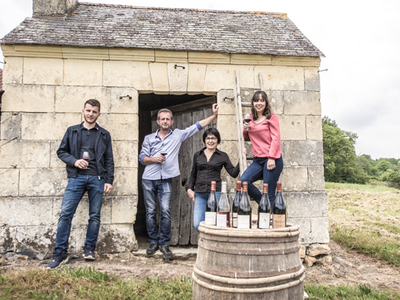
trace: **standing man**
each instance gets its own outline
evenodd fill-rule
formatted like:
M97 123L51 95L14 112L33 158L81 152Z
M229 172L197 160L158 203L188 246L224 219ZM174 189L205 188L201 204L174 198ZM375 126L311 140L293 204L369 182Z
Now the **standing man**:
M100 225L100 215L103 193L107 194L111 191L114 178L114 165L110 133L106 130L99 126L96 122L100 115L100 101L92 99L85 102L84 107L82 111L84 119L83 123L68 128L57 151L58 157L65 163L69 180L63 196L56 237L56 244L52 260L46 268L51 269L59 267L62 262L66 261L68 255L69 239L72 219L79 203L86 191L88 193L89 203L89 218L84 249L84 258L87 260L94 260L95 256L94 251L96 246ZM83 159L83 152L88 152L89 156L87 160Z
M173 123L173 115L171 111L167 109L161 109L157 115L157 122L159 129L154 133L145 136L139 156L140 162L146 166L142 177L142 184L146 213L146 225L150 243L149 247L146 252L149 255L154 255L159 248L166 260L172 259L173 254L169 248L169 244L171 236L171 215L170 210L172 186L172 178L180 175L178 155L181 144L188 138L211 123L217 117L218 111L218 107L216 103L212 106L213 114L207 118L200 121L183 130L180 129L170 130ZM157 225L156 212L156 195L160 205L160 222L159 226Z

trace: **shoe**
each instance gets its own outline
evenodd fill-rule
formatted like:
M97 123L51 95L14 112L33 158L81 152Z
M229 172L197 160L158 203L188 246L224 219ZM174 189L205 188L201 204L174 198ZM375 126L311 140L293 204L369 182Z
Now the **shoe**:
M163 254L164 261L165 260L169 260L173 258L173 254L169 248L169 246L162 246L160 249L160 250Z
M65 264L68 260L68 254L64 254L54 257L53 258L49 264L47 265L47 269L54 269L59 267L63 264Z
M159 248L158 244L154 243L150 243L149 247L146 251L147 255L154 255Z
M84 252L84 259L87 260L95 260L95 255L94 250L90 249L85 249Z

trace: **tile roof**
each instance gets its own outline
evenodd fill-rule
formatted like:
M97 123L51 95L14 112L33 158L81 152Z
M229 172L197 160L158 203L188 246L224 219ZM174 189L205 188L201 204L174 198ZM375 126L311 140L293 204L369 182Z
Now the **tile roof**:
M21 24L2 39L1 44L57 45L66 46L93 47L136 48L170 50L220 52L230 53L261 54L318 57L324 56L284 14L254 12L156 8L84 3L79 3L74 11L64 19L48 18L26 18Z

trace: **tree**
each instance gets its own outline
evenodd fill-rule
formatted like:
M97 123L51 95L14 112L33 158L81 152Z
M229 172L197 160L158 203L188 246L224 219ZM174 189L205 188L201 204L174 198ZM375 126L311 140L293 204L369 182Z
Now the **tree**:
M337 182L360 183L364 184L369 180L368 176L357 162L357 157L355 151L354 145L358 137L357 134L347 131L342 130L338 127L336 122L325 116L323 119L323 139L324 159L325 181Z

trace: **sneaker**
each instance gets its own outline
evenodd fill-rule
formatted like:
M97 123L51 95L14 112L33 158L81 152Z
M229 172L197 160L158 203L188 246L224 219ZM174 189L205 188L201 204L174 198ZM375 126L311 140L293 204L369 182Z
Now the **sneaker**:
M53 258L49 264L47 265L47 269L54 269L60 267L61 265L66 263L68 259L68 254L64 254L54 257Z
M159 248L158 244L154 243L150 243L149 247L146 251L147 255L154 255Z
M169 246L162 246L160 249L160 250L163 254L164 261L165 260L169 260L173 258L173 254L169 248Z
M95 255L94 250L89 249L85 249L84 252L84 259L87 260L95 260Z

